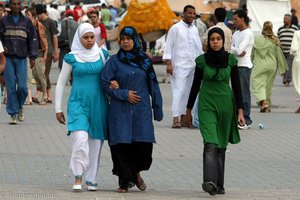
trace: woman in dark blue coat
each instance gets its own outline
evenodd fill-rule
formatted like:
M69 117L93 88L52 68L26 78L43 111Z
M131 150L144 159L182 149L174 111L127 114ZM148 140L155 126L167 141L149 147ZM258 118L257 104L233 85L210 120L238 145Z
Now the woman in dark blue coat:
M152 161L152 151L155 140L153 123L153 119L152 115L154 115L154 120L161 121L163 117L162 106L162 98L155 72L148 56L142 50L138 40L138 36L136 30L132 27L124 27L120 33L120 43L121 47L117 54L112 56L107 62L101 74L101 80L103 88L110 97L110 101L108 114L109 130L109 143L111 151L113 163L113 173L119 177L119 187L118 192L127 192L129 187L131 187L135 184L140 190L146 190L146 185L138 172L150 169ZM118 85L117 88L110 87L112 81L117 81Z

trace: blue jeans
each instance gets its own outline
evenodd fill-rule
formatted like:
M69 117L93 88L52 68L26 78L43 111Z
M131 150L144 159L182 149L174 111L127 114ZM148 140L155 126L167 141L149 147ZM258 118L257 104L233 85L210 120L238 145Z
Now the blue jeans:
M247 125L250 125L252 122L251 117L250 119L251 103L250 84L251 68L245 67L238 67L240 79L242 93L244 110L244 117Z
M28 92L27 85L27 67L26 58L13 58L7 57L6 60L6 65L4 74L7 91L7 101L6 110L8 114L12 116L18 113L20 109L22 109L24 103L27 97Z

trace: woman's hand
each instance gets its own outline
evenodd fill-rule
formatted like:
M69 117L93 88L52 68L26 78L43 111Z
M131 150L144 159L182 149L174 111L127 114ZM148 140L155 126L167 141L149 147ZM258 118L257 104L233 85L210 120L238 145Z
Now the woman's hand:
M56 119L57 119L59 123L64 124L65 124L65 118L63 112L58 112L60 113L56 113Z
M245 121L243 113L243 109L239 109L238 112L238 124L242 126L245 125Z
M117 81L116 80L112 80L110 83L110 84L109 88L112 89L118 89L119 87L119 85Z
M137 91L135 91L129 90L128 95L128 101L132 104L136 104L140 102L140 96L137 95Z
M192 120L191 109L187 109L186 112L185 121L186 119L186 125L189 129L190 128L192 124Z

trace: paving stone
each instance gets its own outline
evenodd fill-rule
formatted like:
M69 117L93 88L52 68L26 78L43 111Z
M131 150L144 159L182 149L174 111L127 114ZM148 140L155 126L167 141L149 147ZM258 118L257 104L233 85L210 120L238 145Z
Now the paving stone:
M115 192L118 184L117 177L111 174L112 164L108 145L106 141L102 151L98 178L99 192L87 192L85 188L82 193L73 193L71 189L74 178L69 168L71 145L70 139L67 135L67 127L59 124L55 118L54 104L25 106L25 122L14 126L8 125L9 117L5 111L5 105L0 109L0 199L54 199L129 200L168 200L187 199L191 200L198 199L204 200L212 198L201 190L202 177L202 160L203 142L199 130L183 128L178 130L171 129L172 118L171 113L171 98L170 85L163 65L154 65L160 80L167 80L160 85L164 100L164 119L160 122L154 122L157 142L154 146L153 163L150 170L142 173L148 188L146 192L140 192L137 188L133 188L128 194L119 194ZM241 131L241 143L236 145L229 145L226 156L225 183L226 195L217 195L212 199L230 200L300 200L300 175L299 171L300 161L299 145L300 141L300 115L293 113L300 104L293 87L283 87L281 83L281 77L278 76L275 81L272 99L273 104L271 113L260 113L253 96L251 114L253 121L252 127L248 130ZM53 64L51 75L51 80L55 83L59 73L57 64ZM71 86L66 86L63 103L63 109L66 110L67 96L70 91ZM264 129L259 129L260 123L264 124ZM55 88L53 84L53 95Z

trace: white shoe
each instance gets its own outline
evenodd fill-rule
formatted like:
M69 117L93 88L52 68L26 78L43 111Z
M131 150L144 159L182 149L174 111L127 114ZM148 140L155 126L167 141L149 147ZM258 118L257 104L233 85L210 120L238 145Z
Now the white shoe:
M17 125L18 121L17 120L17 115L13 115L11 118L11 121L8 123L11 125Z
M247 124L241 125L238 124L238 128L241 130L246 130L250 127L246 125Z
M89 181L86 181L86 185L88 186L87 189L89 191L96 191L97 189L97 183L93 183Z
M88 186L87 190L90 191L97 191L97 186L88 185Z
M18 121L23 122L24 122L25 118L24 114L23 109L20 109L18 114L17 117Z
M73 190L74 192L78 192L82 190L82 185L80 184L77 184L73 185Z

